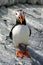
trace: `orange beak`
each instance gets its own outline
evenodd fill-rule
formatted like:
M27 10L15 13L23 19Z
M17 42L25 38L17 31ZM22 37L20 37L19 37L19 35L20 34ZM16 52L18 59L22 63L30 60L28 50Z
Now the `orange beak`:
M21 24L23 21L23 16L20 16L18 19Z

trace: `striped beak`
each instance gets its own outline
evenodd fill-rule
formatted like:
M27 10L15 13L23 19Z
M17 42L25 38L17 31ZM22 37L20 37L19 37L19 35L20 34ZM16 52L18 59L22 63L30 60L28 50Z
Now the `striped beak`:
M24 19L24 17L20 15L18 18L19 22L22 23Z

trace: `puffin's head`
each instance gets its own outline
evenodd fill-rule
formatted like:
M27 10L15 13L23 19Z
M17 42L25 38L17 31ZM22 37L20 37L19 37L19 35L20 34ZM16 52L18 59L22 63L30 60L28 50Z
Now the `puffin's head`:
M18 10L16 13L16 19L20 22L22 23L25 17L24 12L22 10Z

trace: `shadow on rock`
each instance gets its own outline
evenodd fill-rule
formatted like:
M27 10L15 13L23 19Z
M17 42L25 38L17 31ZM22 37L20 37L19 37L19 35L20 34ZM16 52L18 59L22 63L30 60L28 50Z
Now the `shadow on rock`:
M40 62L41 64L42 65L43 65L43 56L42 56L38 54L33 50L30 48L28 48L28 52L30 53L31 57Z

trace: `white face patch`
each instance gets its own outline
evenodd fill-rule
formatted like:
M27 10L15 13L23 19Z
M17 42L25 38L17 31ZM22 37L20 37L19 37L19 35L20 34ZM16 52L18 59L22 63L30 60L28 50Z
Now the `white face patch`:
M24 12L19 10L19 11L16 12L16 16L17 20L18 18L20 15L20 14L24 17L25 17Z
M16 12L16 18L20 17L19 16L19 12Z

